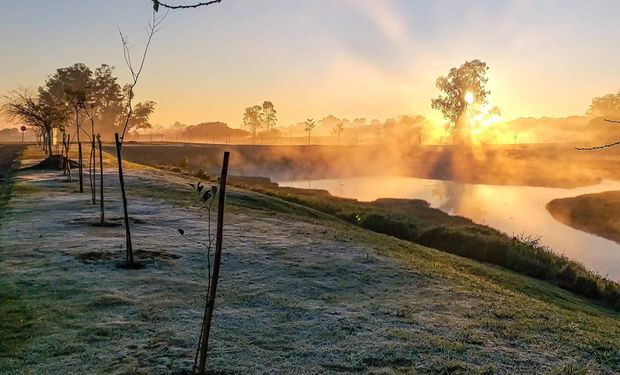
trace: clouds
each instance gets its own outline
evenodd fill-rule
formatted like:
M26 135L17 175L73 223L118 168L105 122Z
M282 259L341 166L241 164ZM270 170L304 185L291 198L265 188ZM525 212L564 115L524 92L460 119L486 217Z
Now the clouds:
M577 1L489 0L460 1L384 0L226 0L214 8L172 14L154 43L138 95L160 103L153 120L162 123L221 120L233 125L239 123L243 108L259 99L269 98L279 107L281 123L288 124L310 117L322 117L328 114L385 118L408 113L430 114L430 98L437 94L434 84L436 78L469 59L480 58L490 65L490 85L494 102L502 107L505 117L581 114L591 97L617 91L620 81L620 49L616 40L620 27L615 18L620 12L620 3L616 0ZM119 74L125 74L116 27L120 26L139 45L143 25L150 12L149 4L111 0L102 8L98 2L69 1L51 4L34 1L8 2L0 15L1 35L3 58L0 62L0 92L6 92L19 84L35 85L57 67L80 61L93 65L104 63L117 65ZM38 25L44 17L45 27Z

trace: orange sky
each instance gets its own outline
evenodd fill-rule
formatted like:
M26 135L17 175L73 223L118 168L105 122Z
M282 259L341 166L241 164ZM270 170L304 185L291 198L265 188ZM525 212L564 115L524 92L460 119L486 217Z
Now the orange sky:
M221 120L238 127L245 107L270 99L276 106L281 125L288 125L312 117L320 118L330 114L350 118L362 117L383 119L405 114L421 114L440 119L440 114L430 108L430 99L436 95L435 79L466 60L477 58L487 62L491 68L489 77L490 101L502 109L504 119L526 116L563 116L584 113L592 97L617 91L620 86L620 49L618 45L620 2L613 0L567 1L482 1L332 0L278 0L244 1L223 0L221 4L207 8L170 14L161 32L156 36L143 77L137 88L138 99L152 99L158 103L152 123L166 125L176 121L191 123ZM82 62L94 66L104 63L116 65L118 74L125 82L129 76L123 64L117 26L130 36L134 53L140 52L143 26L150 15L149 1L92 1L67 0L57 2L23 1L4 4L0 19L0 92L5 93L19 85L36 87L56 68Z

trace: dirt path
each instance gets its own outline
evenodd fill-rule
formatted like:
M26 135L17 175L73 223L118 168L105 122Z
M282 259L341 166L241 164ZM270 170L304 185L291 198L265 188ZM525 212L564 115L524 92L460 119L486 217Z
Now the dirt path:
M243 208L237 203L257 198L248 192L232 191L225 229L225 248L209 363L218 373L320 373L345 372L392 373L403 372L466 373L487 371L491 373L537 372L574 364L608 373L618 359L612 348L619 332L612 332L612 341L599 343L612 360L593 362L593 353L575 358L582 348L560 345L566 321L553 322L553 333L532 331L506 332L506 323L482 319L480 315L500 310L516 293L493 287L489 282L448 277L421 270L387 256L343 224ZM184 228L187 237L201 239L207 227L203 212L176 199L184 190L182 178L151 170L129 170L130 202L136 256L146 267L129 271L117 267L124 258L123 227L95 227L99 211L89 203L89 194L76 194L77 183L64 183L58 172L21 172L0 227L0 286L3 310L2 331L11 333L0 347L0 373L190 373L202 315L206 282L206 257L203 249L181 238L176 228ZM111 169L106 172L107 214L114 221L120 221L119 186ZM520 303L552 309L543 302L523 298ZM541 318L544 310L524 313L523 319ZM501 318L519 324L516 313Z

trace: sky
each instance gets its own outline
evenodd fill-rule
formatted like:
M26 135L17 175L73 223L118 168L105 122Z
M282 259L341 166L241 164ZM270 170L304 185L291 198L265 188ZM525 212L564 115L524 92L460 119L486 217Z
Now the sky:
M198 9L171 11L153 41L142 77L136 89L138 100L150 99L158 103L151 123L167 125L177 121L190 124L208 121L223 121L234 127L240 126L244 108L270 99L278 111L279 125L289 125L310 118L321 118L330 114L348 118L384 119L407 114L419 114L440 120L440 113L431 109L430 100L438 94L435 79L468 60L481 59L489 65L490 102L502 108L502 118L582 115L593 97L617 92L620 88L620 0L440 0L223 0L220 4ZM0 96L19 86L37 87L57 68L81 62L94 68L103 63L114 65L121 82L129 81L129 73L123 61L119 29L128 36L135 58L142 50L146 24L151 16L151 0L0 0ZM189 4L193 0L167 0L173 4Z

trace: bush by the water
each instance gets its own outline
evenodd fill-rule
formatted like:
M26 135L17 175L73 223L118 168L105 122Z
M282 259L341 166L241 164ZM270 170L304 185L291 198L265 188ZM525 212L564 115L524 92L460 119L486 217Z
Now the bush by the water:
M582 265L554 252L541 244L537 239L509 237L494 230L484 231L469 227L454 228L436 227L421 234L416 241L421 244L472 259L493 264L536 278L551 282L563 288L593 299L602 301L616 309L620 309L620 289L616 283L601 277L588 270Z

